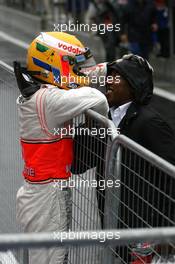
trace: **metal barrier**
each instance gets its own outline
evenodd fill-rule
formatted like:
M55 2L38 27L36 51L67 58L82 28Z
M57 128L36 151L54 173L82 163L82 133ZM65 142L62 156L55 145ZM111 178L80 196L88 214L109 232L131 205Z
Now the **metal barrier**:
M120 188L115 189L107 188L105 199L106 205L106 214L111 216L107 218L106 227L109 228L122 229L143 228L166 227L175 225L175 196L174 192L175 184L175 166L172 165L121 134L113 141L107 161L107 170L106 177L113 180L117 178L120 180ZM130 263L132 259L137 256L140 260L142 255L154 253L158 258L162 255L174 254L174 244L169 244L163 247L154 245L154 240L149 244L145 238L145 243L141 244L131 244L126 247L118 247L117 250L110 247L109 253L111 259L118 257L122 263Z
M162 259L174 255L174 225L175 199L174 195L175 167L134 142L126 137L118 134L116 129L111 121L92 110L88 110L85 114L75 118L73 122L75 128L74 141L75 158L72 167L72 176L69 183L72 191L72 231L75 236L80 231L85 232L85 240L68 239L67 243L63 241L63 246L69 245L69 264L104 264L131 263L131 259L138 258L143 264L142 255L154 253L154 258ZM22 180L21 175L21 162L19 146L17 141L18 135L17 113L15 103L17 95L16 83L12 74L1 68L0 74L1 110L1 128L1 147L5 143L3 154L0 159L1 171L0 178L1 182L0 228L1 233L20 232L15 220L15 200L16 192ZM33 236L29 234L19 235L19 244L17 236L5 235L0 235L0 250L28 247L34 242L28 243ZM59 240L60 234L50 234L49 237L36 234L34 244L40 246L55 246L55 240ZM86 240L89 230L96 233L99 229L107 238L108 243L93 244L99 239ZM120 239L108 239L107 233L115 234L120 231ZM13 252L19 262L27 264L20 253ZM11 261L3 263L16 263ZM124 234L125 240L121 240ZM173 240L169 240L173 235ZM165 245L161 245L164 240ZM138 227L140 230L133 229ZM52 241L48 240L50 236Z
M105 188L105 164L106 156L109 150L112 141L117 135L117 131L114 125L111 121L95 112L88 110L85 116L76 117L74 121L75 127L78 123L74 140L74 147L75 159L72 168L72 174L73 172L72 180L76 183L73 189L72 187L73 199L72 231L99 230L103 228L104 224L104 210ZM101 248L93 246L82 250L81 247L77 247L70 255L70 263L89 263L93 264L98 263L102 263L103 259L103 252Z
M71 237L69 232L65 233L63 239L62 233L58 233L57 236L51 233L16 234L10 235L0 235L0 249L3 253L2 254L8 250L16 250L28 248L33 249L39 248L43 248L44 251L46 248L55 247L70 247L75 250L77 246L81 246L82 251L85 246L89 248L90 247L95 246L103 249L103 256L105 256L107 247L116 246L114 247L124 246L128 246L128 244L139 243L146 241L152 243L154 240L154 245L157 246L164 245L168 243L174 243L175 239L175 230L174 226L169 228L136 229L124 230L114 230L96 231L96 236L94 237L94 231L80 232L73 232L74 236ZM174 263L175 258L174 255L164 255L158 256L155 254L152 262L138 262L141 263ZM105 264L112 263L118 264L124 262L118 262L116 258L114 262L103 259L103 262L94 262L97 263L101 263ZM10 261L8 262L2 262L7 264L12 263L18 263ZM68 263L78 263L73 261ZM81 262L82 264L87 263L85 262ZM88 255L85 256L89 259ZM22 262L26 264L28 262Z
M84 125L79 125L79 129L83 127L90 129L96 128L98 132L96 136L75 136L75 154L76 158L74 166L74 173L80 173L76 176L76 180L96 181L95 187L84 191L79 188L73 189L74 197L75 201L79 201L80 205L74 203L73 212L79 209L78 217L73 218L73 231L77 230L116 229L149 228L175 226L175 201L174 197L175 179L175 167L126 137L122 135L116 135L116 129L112 126L112 136L107 135L107 130L103 139L100 139L100 128L106 127L110 127L111 123L105 124L104 119L98 115L90 114L94 112L88 111ZM156 246L153 240L150 244L146 239L143 244L138 244L132 243L124 247L106 247L105 251L94 247L91 252L89 248L82 251L78 247L76 254L76 263L81 263L83 258L85 263L115 263L116 259L121 263L130 263L133 259L138 258L142 262L142 256L151 254L160 259L161 255L166 256L170 254L174 254L174 245L170 244L166 246ZM86 255L96 257L85 262Z
M53 246L59 247L72 246L76 248L77 244L82 246L101 245L105 246L114 244L115 245L126 245L129 243L137 242L141 242L145 241L145 239L149 242L154 240L156 243L160 243L175 242L175 227L170 227L168 228L153 228L151 229L147 228L143 229L117 230L107 230L103 231L104 235L104 241L102 241L101 234L102 232L98 230L96 231L97 235L93 239L93 231L75 232L74 233L75 236L71 238L68 232L65 233L64 239L61 232L59 232L56 237L53 233L49 233L11 234L0 235L0 251L5 251L9 249L30 248L52 247ZM108 233L113 234L113 238L109 238Z

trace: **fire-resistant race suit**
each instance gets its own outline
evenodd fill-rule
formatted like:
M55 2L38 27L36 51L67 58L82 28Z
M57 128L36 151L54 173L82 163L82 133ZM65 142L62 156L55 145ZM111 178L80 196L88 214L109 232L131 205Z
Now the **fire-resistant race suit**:
M68 231L71 219L71 196L69 187L61 188L61 180L67 180L71 177L70 168L73 157L73 139L69 134L65 136L54 132L62 128L67 129L71 124L72 118L90 108L107 117L108 105L105 97L99 90L89 87L84 87L77 89L66 90L50 85L43 84L32 95L26 98L21 95L17 98L17 103L19 114L19 121L20 137L24 167L23 173L24 183L17 193L17 219L25 232L50 232L54 233ZM67 263L67 250L64 248L50 248L49 250L41 249L29 250L29 263L32 264L40 263L45 264L60 264ZM93 68L93 75L98 76L105 75L106 67L104 64ZM19 86L20 74L16 73ZM21 73L21 79L24 77Z

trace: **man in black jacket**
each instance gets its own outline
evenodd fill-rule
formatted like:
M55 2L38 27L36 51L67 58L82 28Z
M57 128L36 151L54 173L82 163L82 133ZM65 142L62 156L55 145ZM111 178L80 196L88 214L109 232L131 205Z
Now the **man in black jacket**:
M120 83L107 83L107 90L106 94L110 108L110 114L115 124L115 118L114 116L117 108L126 105L125 113L126 113L117 125L120 129L120 133L125 135L149 150L175 165L175 138L173 130L169 126L155 110L150 105L153 92L153 83L152 68L148 62L142 58L142 57L130 54L131 55L126 55L120 60L108 64L108 74L114 77L120 75Z
M175 165L175 137L172 129L152 107L150 104L153 92L153 70L149 63L141 57L131 54L125 56L121 59L108 64L108 75L113 76L114 81L116 76L120 75L120 83L111 82L107 84L107 90L106 94L110 108L110 116L115 123L116 127L120 128L120 133L125 135L136 142L174 165ZM174 192L175 184L175 180L168 175L159 171L138 156L123 148L122 155L121 176L120 201L118 215L116 219L118 228L130 228L151 227L170 226L175 225L175 211L173 199L175 198ZM149 247L143 250L142 246L139 246L139 259L131 260L131 255L126 247L117 248L117 254L127 263L150 263L152 251Z

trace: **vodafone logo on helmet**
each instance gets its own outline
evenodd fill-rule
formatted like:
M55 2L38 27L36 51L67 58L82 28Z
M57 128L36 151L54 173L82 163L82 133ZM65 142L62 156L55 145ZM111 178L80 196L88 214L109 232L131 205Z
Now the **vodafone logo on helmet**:
M80 48L75 46L69 45L59 42L58 43L58 48L63 50L66 51L71 52L69 53L80 54L83 52L83 49Z
M85 52L85 49L77 46L75 45L70 44L52 36L46 33L42 32L37 38L40 42L46 44L48 46L53 47L57 49L60 49L67 52L74 54L82 54L80 53Z

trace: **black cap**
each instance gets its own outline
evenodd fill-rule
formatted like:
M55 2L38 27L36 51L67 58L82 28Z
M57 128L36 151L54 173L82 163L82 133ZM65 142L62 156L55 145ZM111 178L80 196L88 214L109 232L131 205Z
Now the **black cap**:
M143 104L147 104L150 100L153 94L153 69L151 66L148 62L148 61L139 56L131 54L127 55L125 55L120 59L113 62L107 64L107 73L109 76L112 70L116 70L125 80L127 80L131 87L133 91L134 96L134 100L136 103Z

